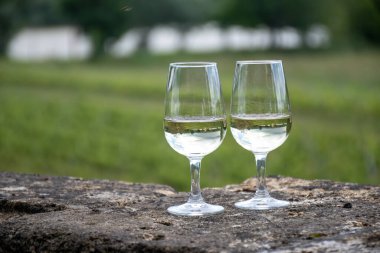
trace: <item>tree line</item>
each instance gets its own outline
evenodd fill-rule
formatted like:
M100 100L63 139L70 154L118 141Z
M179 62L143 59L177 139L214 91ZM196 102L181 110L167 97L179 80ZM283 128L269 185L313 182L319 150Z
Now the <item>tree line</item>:
M90 36L95 46L94 54L102 54L107 39L116 39L127 30L134 27L151 27L157 24L175 24L179 26L186 27L211 20L217 21L222 25L239 25L252 27L263 24L271 28L280 28L286 26L292 26L304 32L310 25L318 23L326 25L332 33L332 37L334 45L365 46L370 45L378 47L380 43L380 0L320 0L316 1L300 0L150 0L14 0L0 0L0 53L4 53L8 42L12 35L24 27L33 27L61 25L74 25L79 27Z

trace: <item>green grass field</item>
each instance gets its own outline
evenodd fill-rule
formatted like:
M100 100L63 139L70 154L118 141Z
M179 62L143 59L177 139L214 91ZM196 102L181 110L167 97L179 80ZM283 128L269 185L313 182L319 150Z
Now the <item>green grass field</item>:
M292 131L287 141L269 155L267 174L290 176L311 179L329 179L365 183L380 184L380 50L358 53L304 53L240 54L152 56L141 54L130 59L118 60L105 60L89 63L59 63L23 64L0 60L0 170L111 179L169 184L179 190L188 190L190 178L187 159L173 151L166 142L162 129L163 103L169 62L198 60L217 61L226 103L228 109L232 85L235 60L274 58L283 60L294 115ZM202 161L202 187L211 187L238 183L255 174L253 155L236 144L229 132L220 148Z

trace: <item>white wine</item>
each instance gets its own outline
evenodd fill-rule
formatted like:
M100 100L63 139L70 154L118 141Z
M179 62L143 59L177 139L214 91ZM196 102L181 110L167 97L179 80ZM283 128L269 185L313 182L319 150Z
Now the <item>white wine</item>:
M189 117L184 118L164 118L164 128L166 140L173 149L179 153L188 157L202 157L212 152L217 149L225 137L227 125L225 118L213 118Z
M238 143L240 145L246 149L251 151L254 153L266 153L275 149L284 143L287 138L291 128L291 124L292 124L290 115L284 114L253 114L249 115L231 115L231 131L233 136Z

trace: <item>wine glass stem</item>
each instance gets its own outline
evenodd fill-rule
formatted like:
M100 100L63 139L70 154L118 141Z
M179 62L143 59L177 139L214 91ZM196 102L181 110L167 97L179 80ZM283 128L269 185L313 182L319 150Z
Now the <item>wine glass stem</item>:
M191 191L189 199L189 202L203 202L203 198L201 192L200 183L200 179L201 159L203 158L189 158L190 162L191 182Z
M265 175L266 165L266 161L267 153L255 153L254 156L255 156L257 172L257 187L255 195L257 197L262 197L262 198L270 196L266 188L266 180Z

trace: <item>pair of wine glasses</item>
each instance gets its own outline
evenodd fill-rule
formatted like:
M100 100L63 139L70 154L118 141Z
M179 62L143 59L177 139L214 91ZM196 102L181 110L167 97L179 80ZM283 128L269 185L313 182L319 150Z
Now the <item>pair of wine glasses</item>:
M190 160L191 182L191 191L188 201L181 205L168 207L168 212L175 215L192 216L199 216L217 214L225 211L222 206L209 204L204 201L200 187L200 170L202 158L218 148L226 135L227 127L227 118L216 63L210 62L182 62L180 63L170 63L165 102L164 130L166 140L173 149ZM233 136L237 143L254 154L257 168L257 188L254 197L248 200L235 203L236 208L255 210L260 210L288 206L289 202L272 198L267 191L265 183L265 167L267 154L284 143L291 128L291 113L288 93L281 60L263 60L261 61L237 61L235 70L231 102L230 128Z

